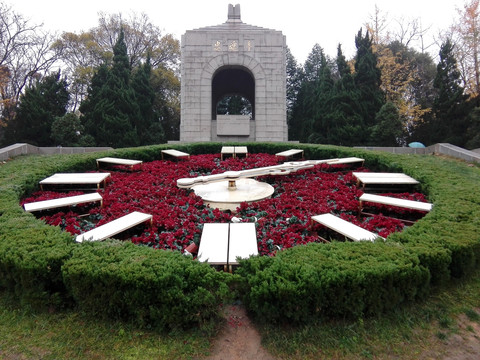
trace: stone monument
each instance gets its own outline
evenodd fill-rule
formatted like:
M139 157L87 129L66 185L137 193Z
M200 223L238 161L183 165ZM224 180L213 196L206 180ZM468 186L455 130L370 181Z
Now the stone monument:
M223 24L186 31L181 40L181 108L180 141L185 142L210 141L288 141L288 134L286 116L286 38L280 31L249 25L242 22L240 14L240 5L228 5L228 20ZM236 96L249 104L250 113L246 114L220 114L217 106L228 96Z

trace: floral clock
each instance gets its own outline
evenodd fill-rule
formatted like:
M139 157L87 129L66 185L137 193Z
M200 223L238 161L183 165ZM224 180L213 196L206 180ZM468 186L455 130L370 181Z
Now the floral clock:
M415 220L422 216L422 212L379 205L367 216L359 216L359 198L364 191L356 186L351 169L341 166L323 164L287 175L263 176L260 180L273 186L274 192L270 198L250 203L241 203L236 213L210 208L191 190L179 188L176 179L216 174L226 171L235 171L280 164L277 156L266 154L251 154L246 158L229 158L221 160L219 154L192 155L189 160L167 161L162 160L144 163L141 171L128 171L120 166L114 171L105 189L98 190L103 198L103 207L84 205L38 213L47 224L60 227L74 236L111 221L133 211L138 211L154 215L152 226L140 226L124 233L122 237L135 243L159 249L183 250L193 242L198 245L204 222L230 222L233 216L245 221L256 221L256 227L259 253L263 255L273 255L277 252L297 245L335 239L334 235L318 224L312 226L311 217L323 213L331 213L384 237L393 232L401 231L406 223L397 218ZM39 191L21 202L25 203L82 194L78 191L63 192ZM425 201L424 195L417 192L404 192L387 195L410 200ZM369 169L354 169L364 171Z

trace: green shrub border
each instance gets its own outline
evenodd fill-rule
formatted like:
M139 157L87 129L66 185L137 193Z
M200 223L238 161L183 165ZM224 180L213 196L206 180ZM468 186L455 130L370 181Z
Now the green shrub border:
M429 294L431 287L468 274L476 267L480 257L480 173L478 167L458 160L430 155L400 155L333 146L278 143L244 143L251 152L274 153L294 147L304 149L307 160L354 156L364 157L366 166L373 170L404 172L419 180L421 189L434 204L434 209L415 225L389 237L385 243L365 244L350 243L312 244L284 251L272 258L258 257L243 261L235 275L219 273L208 266L174 252L156 251L113 240L94 244L76 244L71 236L38 220L19 206L19 199L38 189L39 180L56 172L85 171L95 169L95 159L104 156L115 156L151 161L161 159L161 149L173 148L193 154L220 153L221 143L192 143L179 145L165 145L120 149L105 152L67 155L21 156L0 166L0 287L13 292L23 304L34 307L65 306L75 305L96 315L126 319L140 325L152 325L165 329L191 327L209 328L218 320L220 304L233 296L241 296L248 309L260 320L277 322L290 321L303 323L327 316L339 317L378 314L393 309L402 303L423 298Z

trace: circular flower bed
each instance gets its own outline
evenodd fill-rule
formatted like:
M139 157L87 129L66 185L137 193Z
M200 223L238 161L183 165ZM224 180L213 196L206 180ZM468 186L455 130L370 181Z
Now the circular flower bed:
M114 170L106 188L99 190L103 198L103 207L81 206L71 207L67 212L59 211L42 213L42 218L49 224L60 227L72 234L79 234L120 217L133 211L139 211L153 215L153 226L141 226L125 233L124 238L130 238L132 242L160 249L184 250L191 242L199 243L203 224L209 222L228 222L235 216L245 221L257 221L258 252L263 255L274 255L277 251L301 244L319 241L318 233L327 238L331 235L319 224L311 225L310 216L326 213L331 213L386 238L390 233L403 230L404 224L400 220L384 215L393 213L409 218L417 218L422 215L418 211L394 209L386 206L375 207L379 215L358 218L358 199L362 192L355 184L352 173L341 166L320 165L285 176L265 176L257 179L271 184L275 190L272 198L252 203L242 203L236 215L207 207L193 191L177 188L176 179L274 165L280 162L276 156L265 154L251 154L246 158L228 158L222 161L219 154L191 155L190 160L170 161L155 161L143 164L143 170L136 172ZM65 193L46 191L40 191L21 201L25 203L82 194L76 191ZM388 195L412 200L425 201L424 195L419 193L397 193ZM356 171L369 171L366 169L356 169Z

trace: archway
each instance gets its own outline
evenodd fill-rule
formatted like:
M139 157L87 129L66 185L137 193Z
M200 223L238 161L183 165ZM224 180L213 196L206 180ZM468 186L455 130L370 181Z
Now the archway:
M239 99L245 99L249 104L243 105L246 110L249 106L251 109L251 119L255 120L255 80L251 72L247 68L239 66L223 66L216 71L212 78L212 102L211 106L212 114L212 120L217 120L217 107L221 101L228 97Z
M213 141L225 142L252 141L286 141L288 137L286 114L286 38L281 32L243 23L240 18L239 8L235 7L234 15L229 9L229 16L226 23L187 31L182 37L181 90L181 108L180 141L184 142ZM250 103L251 111L238 113L231 111L217 112L217 105L225 98L236 97L242 102Z

